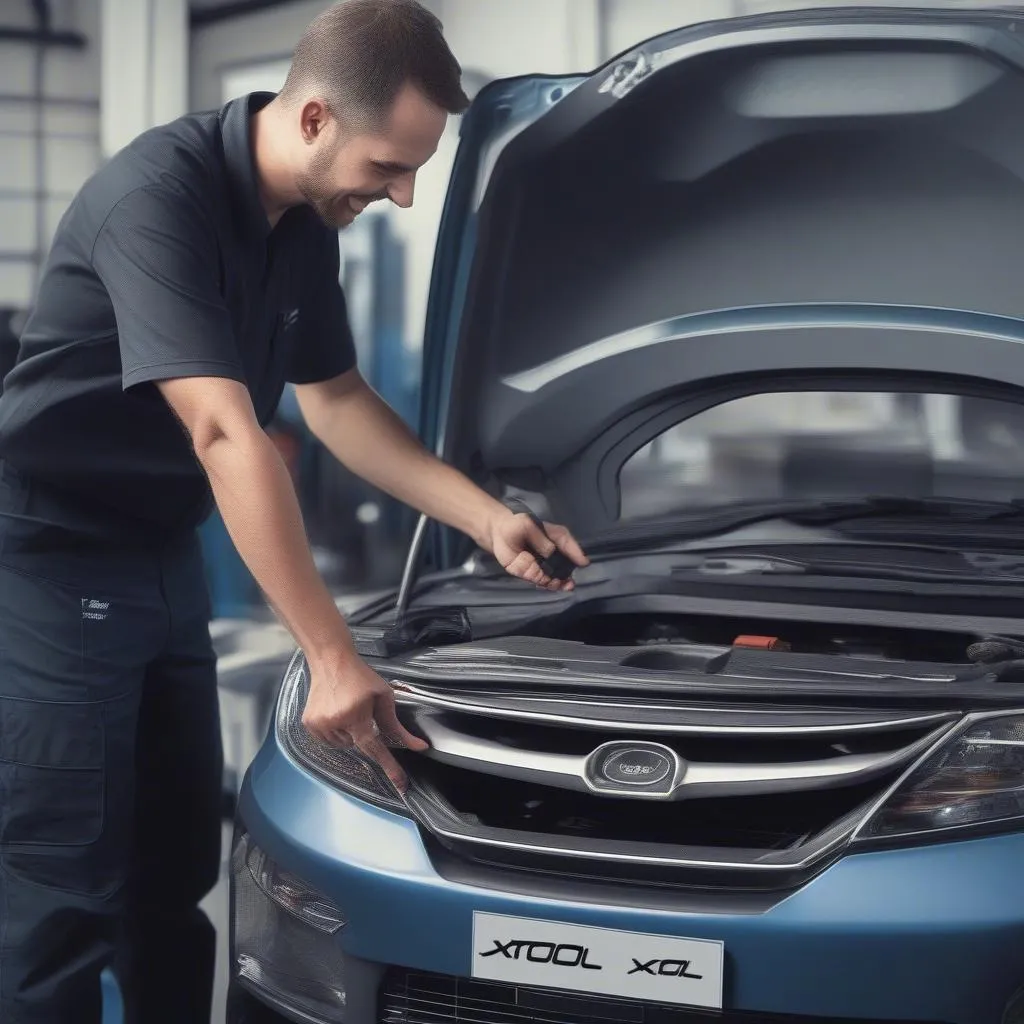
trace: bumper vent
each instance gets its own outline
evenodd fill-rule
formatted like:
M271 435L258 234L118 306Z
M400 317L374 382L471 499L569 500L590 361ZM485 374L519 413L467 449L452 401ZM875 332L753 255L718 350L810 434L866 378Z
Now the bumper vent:
M387 974L378 1024L859 1024L850 1019L730 1012L719 1013L680 1009L487 982L395 969ZM901 1024L895 1021L886 1022L874 1021L870 1024Z

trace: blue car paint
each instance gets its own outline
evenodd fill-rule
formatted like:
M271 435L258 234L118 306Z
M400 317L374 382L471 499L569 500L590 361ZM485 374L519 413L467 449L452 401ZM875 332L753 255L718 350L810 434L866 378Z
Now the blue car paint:
M847 855L766 913L725 914L659 912L615 906L522 897L453 883L436 873L413 821L339 792L300 769L271 741L256 758L242 788L239 813L255 843L339 905L349 921L338 937L344 951L361 959L462 976L470 975L472 914L481 911L677 936L722 940L726 951L725 1003L729 1008L822 1016L940 1021L950 1024L998 1024L1007 1001L1024 980L1024 833Z
M110 970L105 970L101 977L101 986L103 1003L102 1024L120 1024L123 1020L123 1003L118 985L114 976Z

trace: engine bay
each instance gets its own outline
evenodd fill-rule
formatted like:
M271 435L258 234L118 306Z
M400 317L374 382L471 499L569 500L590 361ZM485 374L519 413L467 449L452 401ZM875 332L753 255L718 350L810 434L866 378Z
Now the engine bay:
M843 609L813 608L805 619L772 616L772 605L763 604L764 614L719 614L709 611L676 611L668 601L636 597L481 607L418 607L395 624L354 627L357 648L386 674L434 685L472 686L482 678L523 687L657 692L758 699L862 699L987 702L1019 699L1019 686L1024 683L1024 632L985 630L987 620L947 616L948 628L930 628L924 616L903 616L922 621L922 626L905 626L892 613L865 613L859 622L843 621ZM992 625L1003 630L1017 620L995 620Z
M476 609L426 607L410 611L395 624L355 627L356 642L368 657L386 657L428 647L443 648L497 638L534 638L602 648L636 648L628 659L629 664L668 667L674 657L692 649L746 650L894 662L928 663L945 666L1024 665L1024 634L1002 634L969 627L940 629L877 624L857 625L819 618L812 621L781 617L700 613L665 613L642 610L645 602L640 598L619 603L615 611L608 611L608 602L582 602L547 615L527 614L521 605L509 610L507 616L490 609L484 618Z
M702 645L895 661L933 662L939 664L973 664L980 660L974 646L984 639L980 635L945 631L874 627L854 629L839 624L711 615L681 615L600 614L585 617L549 635L594 646L635 646L649 649L651 664L657 661L657 651L681 645ZM1020 657L1024 657L1024 642L1018 639Z

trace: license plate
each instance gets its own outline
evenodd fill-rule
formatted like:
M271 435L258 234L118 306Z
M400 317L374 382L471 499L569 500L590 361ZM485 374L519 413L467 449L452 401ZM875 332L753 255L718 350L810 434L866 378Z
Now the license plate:
M723 1008L724 943L716 941L631 932L478 912L474 914L472 973L474 978L517 984L571 990L621 998L715 1009Z

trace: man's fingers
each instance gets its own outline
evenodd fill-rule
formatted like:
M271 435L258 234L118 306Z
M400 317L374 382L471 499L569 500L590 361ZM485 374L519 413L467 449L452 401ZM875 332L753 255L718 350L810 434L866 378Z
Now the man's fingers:
M349 749L355 744L350 734L345 730L335 729L330 732L328 741L342 749Z
M322 722L304 722L307 731L317 740L329 746L348 750L357 748L366 756L379 764L399 793L405 793L408 783L406 774L388 748L385 738L397 741L395 745L403 745L414 750L422 750L428 746L424 742L406 731L394 714L392 705L393 720L383 713L384 725L380 731L373 720L351 731Z
M400 794L404 794L408 787L408 780L406 774L385 743L381 736L372 732L369 732L356 738L356 744L363 754L380 765L395 788Z
M528 551L522 551L505 567L508 572L540 587L545 587L551 582L550 577L546 576L540 568L535 558Z
M572 535L567 528L554 524L544 524L547 532L560 551L573 561L577 566L585 566L589 564L589 559L579 544Z
M526 531L528 542L532 550L544 558L548 557L556 550L556 546L548 536L531 521L527 519Z
M553 592L568 592L575 589L575 585L574 581L570 579L566 580L553 579L543 588Z
M336 729L327 724L317 724L312 726L306 725L307 732L317 740L326 745L343 749L350 749L354 744L353 739L347 731L340 729Z
M320 742L331 744L334 742L332 735L332 730L317 718L308 715L308 713L303 715L302 722L304 728L311 737Z
M416 751L428 750L429 744L406 729L398 718L394 698L389 692L380 696L376 703L375 716L382 737L387 745L401 747Z

